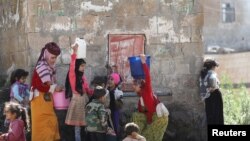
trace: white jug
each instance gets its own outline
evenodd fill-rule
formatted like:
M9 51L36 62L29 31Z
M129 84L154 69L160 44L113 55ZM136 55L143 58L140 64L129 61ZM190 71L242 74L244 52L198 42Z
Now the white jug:
M85 40L77 37L75 40L75 42L72 46L71 44L72 47L76 45L77 44L78 44L77 59L83 58L82 59L86 58L86 44ZM72 55L73 51L71 48L71 53Z

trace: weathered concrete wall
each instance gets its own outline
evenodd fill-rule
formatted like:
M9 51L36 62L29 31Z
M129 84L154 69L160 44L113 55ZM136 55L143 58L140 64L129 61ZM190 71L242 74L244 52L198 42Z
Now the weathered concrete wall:
M39 55L40 50L48 41L55 41L60 45L63 51L62 55L58 58L58 75L59 83L64 83L66 73L68 69L69 57L68 48L76 36L85 37L88 44L87 51L87 66L86 75L90 79L97 74L105 74L105 65L107 60L108 50L107 45L108 41L107 36L110 33L124 33L128 34L141 33L145 34L147 39L146 48L146 53L152 56L152 62L151 71L153 82L154 90L158 92L171 92L173 96L165 96L161 97L162 101L167 104L170 111L170 121L168 129L173 134L169 134L167 138L178 141L199 141L206 140L206 133L204 115L204 105L200 101L198 94L198 75L203 59L203 48L201 34L203 23L203 15L202 0L90 0L12 0L14 7L19 7L20 18L16 24L16 20L10 20L0 28L1 32L1 47L2 51L9 51L18 57L14 60L6 53L1 53L4 62L1 62L1 69L4 75L12 63L20 67L25 67L31 71ZM3 5L10 2L2 0ZM132 98L131 103L135 103L136 99ZM17 40L11 40L13 35ZM1 18L0 23L6 22ZM16 13L15 10L9 13ZM17 6L17 2L22 3ZM10 27L8 23L13 23Z
M20 67L24 67L23 68L28 66L28 60L27 56L28 52L28 47L26 42L27 40L27 34L25 31L26 19L23 17L26 16L26 2L21 0L11 0L7 1L5 0L1 0L0 3L0 52L1 50L0 59L0 70L1 72L0 77L6 77L7 73L6 70L10 68L10 70L14 66ZM0 83L1 86L3 84L1 83ZM4 79L0 79L1 81Z
M250 49L250 33L248 29L249 29L250 25L249 19L250 15L250 8L249 10L250 1L246 0L236 0L238 1L232 0L205 0L204 3L204 46L206 47L210 45L218 45L222 47L231 48L235 49L237 51L249 51ZM222 10L221 9L221 4L224 2L228 2L233 4L235 8L235 22L231 23L223 23L222 20L221 15Z

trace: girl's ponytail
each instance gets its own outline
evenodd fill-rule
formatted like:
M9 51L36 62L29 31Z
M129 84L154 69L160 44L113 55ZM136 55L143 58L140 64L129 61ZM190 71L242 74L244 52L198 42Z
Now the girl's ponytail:
M20 110L20 114L22 121L23 119L24 125L26 130L29 131L30 130L29 123L29 118L28 117L26 108L21 107Z

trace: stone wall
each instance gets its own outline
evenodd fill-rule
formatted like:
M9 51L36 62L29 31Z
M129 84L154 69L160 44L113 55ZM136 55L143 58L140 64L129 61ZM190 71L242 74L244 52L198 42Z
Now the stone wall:
M2 83L0 83L1 87L3 85L3 77L4 79L8 75L7 70L13 70L12 68L16 67L20 67L24 68L28 66L29 62L27 61L29 60L27 56L29 51L29 47L27 45L27 33L25 32L26 24L26 12L25 12L27 7L25 2L21 0L11 0L7 1L5 0L1 0L0 3L0 52L1 50L0 59L0 69L1 73L0 76L0 80Z
M203 46L201 37L203 22L203 10L202 0L7 0L1 0L0 11L0 28L0 34L1 58L0 67L2 74L6 78L8 69L20 67L25 68L31 71L35 64L41 49L47 42L54 41L58 43L62 49L62 54L58 60L58 77L59 83L64 83L66 73L68 69L69 57L68 48L73 41L77 36L84 37L87 42L87 67L86 74L90 81L96 74L105 74L105 65L107 61L108 51L108 34L135 34L140 33L145 34L147 40L146 45L146 53L152 56L151 71L154 90L157 92L170 92L172 96L162 96L161 99L168 107L170 111L170 121L166 138L176 141L199 141L206 140L206 134L204 112L204 104L200 102L198 95L198 75L201 68L203 57ZM136 105L134 97L130 103L131 98L127 97L129 105Z

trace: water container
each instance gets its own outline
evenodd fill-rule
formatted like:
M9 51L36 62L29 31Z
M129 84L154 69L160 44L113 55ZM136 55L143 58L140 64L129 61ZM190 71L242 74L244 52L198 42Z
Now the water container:
M72 47L76 45L74 44L78 44L77 59L83 58L82 59L86 58L86 43L84 39L80 38L76 38L75 41L75 42L72 46ZM73 51L71 48L71 53L73 53Z
M70 101L69 97L67 100L65 97L65 91L61 91L63 92L56 92L53 94L53 98L54 104L55 109L59 110L63 110L68 109Z
M127 58L129 59L130 65L131 75L132 75L134 79L144 79L145 77L144 71L142 65L141 60L139 56L135 56ZM150 69L150 56L147 56L146 61L147 64Z

